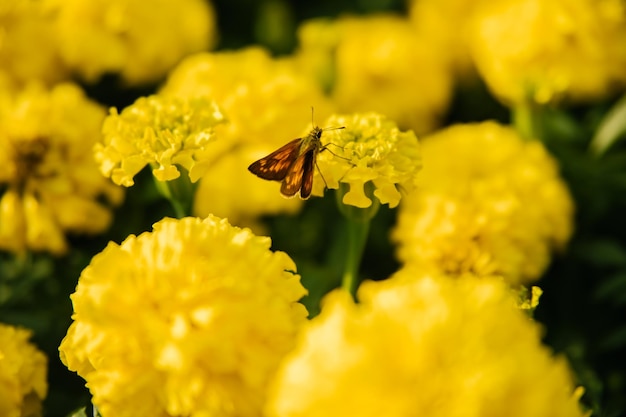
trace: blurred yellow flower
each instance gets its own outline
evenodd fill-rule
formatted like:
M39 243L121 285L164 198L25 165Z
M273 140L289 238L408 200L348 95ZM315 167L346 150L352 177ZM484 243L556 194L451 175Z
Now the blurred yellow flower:
M71 84L60 84L48 91L39 85L33 84L18 94L0 93L0 191L0 249L21 252L27 249L46 251L61 255L66 249L65 232L90 233L99 233L107 229L111 221L110 206L120 203L123 195L123 191L102 177L93 158L92 148L100 136L101 125L105 114L101 107L87 98L78 86Z
M560 177L556 162L538 141L523 141L513 129L490 122L474 124L456 125L424 138L422 149L425 166L420 178L418 190L403 199L393 237L398 244L398 258L405 263L431 267L452 274L472 273L479 275L501 275L511 284L527 284L538 279L549 263L552 251L563 249L572 234L573 224L573 202L566 185Z
M574 417L583 415L574 392L573 378L563 357L553 357L541 343L541 328L515 306L515 300L501 280L471 278L455 280L440 275L428 276L406 268L387 281L364 283L358 292L359 303L355 304L347 293L338 290L327 296L322 306L322 313L302 329L296 347L280 367L269 396L268 417L297 417L370 416L402 417L417 416L464 417L493 416Z
M565 99L575 101L596 99L626 86L626 4L621 0L504 0L496 2L486 2L478 8L469 32L469 40L472 56L479 71L494 94L507 103L518 104L527 101L546 103Z
M418 139L412 131L401 132L393 121L377 113L365 113L363 114L341 115L333 115L324 123L330 127L346 127L339 130L329 130L322 135L322 141L326 149L318 155L317 164L319 168L315 174L313 194L323 195L325 185L330 189L337 189L342 184L349 186L349 190L343 197L343 204L364 208L371 206L372 202L365 187L373 186L373 194L380 202L393 208L399 204L401 197L400 191L410 191L415 187L421 166L421 156Z
M436 128L448 107L451 95L452 77L442 53L424 38L418 37L413 27L407 19L391 15L375 15L364 17L344 17L334 21L316 20L305 22L299 30L300 45L295 57L303 71L315 74L325 86L332 84L332 95L341 113L374 111L383 114L396 121L401 128L413 130L419 134Z
M7 86L21 87L30 80L36 79L51 85L69 77L69 72L62 63L57 49L50 16L41 6L41 1L35 0L12 0L0 2L0 77L5 78Z
M468 23L473 12L482 0L409 0L408 5L410 19L420 36L434 43L442 55L451 65L455 73L462 77L466 77L474 73L467 40Z
M0 415L4 417L37 417L42 415L41 403L46 397L48 388L46 379L47 367L47 357L30 342L31 331L0 323Z
M196 182L208 168L213 152L209 146L215 139L215 126L223 122L224 117L215 103L207 99L201 98L188 100L154 95L147 97L141 97L120 113L113 107L102 125L103 141L95 146L95 155L104 176L109 177L117 184L129 187L134 184L133 177L149 163L153 168L153 174L159 181L168 181L180 177L179 166L187 171L191 181Z
M153 0L148 3L141 0L43 0L42 6L54 17L53 24L60 54L71 69L89 81L95 81L104 74L116 73L128 84L143 84L158 81L185 55L208 49L214 42L216 37L215 16L210 2L206 0Z
M110 243L81 274L75 293L71 296L74 307L74 321L60 347L61 358L64 364L84 378L102 415L122 417L129 416L258 416L265 401L267 384L285 353L292 348L296 331L306 319L307 311L298 301L306 292L295 273L295 264L284 252L270 252L271 239L253 235L250 230L233 227L225 220L210 216L204 220L189 217L179 220L165 219L155 224L153 231L129 237L120 245Z
M298 199L285 199L279 194L279 184L260 179L246 171L249 164L310 130L311 106L315 108L315 118L322 121L332 113L333 108L315 81L299 73L290 59L272 59L266 50L254 47L232 52L197 54L186 59L172 72L160 94L181 97L210 97L220 105L226 115L228 123L217 127L219 136L229 146L211 166L200 183L196 198L195 213L203 217L210 213L223 217L236 224L249 224L256 218L262 215L294 212L302 206Z

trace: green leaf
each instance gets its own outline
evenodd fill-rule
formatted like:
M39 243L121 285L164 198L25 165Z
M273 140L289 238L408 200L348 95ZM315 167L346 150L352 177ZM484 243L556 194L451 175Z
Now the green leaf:
M626 347L626 325L615 329L611 333L611 334L604 338L599 344L602 349L609 350L615 350L620 349Z
M626 271L621 271L621 272L606 278L597 288L594 293L594 297L599 300L621 300L620 304L626 304Z
M605 153L608 148L621 138L625 137L626 129L626 95L618 101L601 122L590 144L590 149L593 154L597 156L600 156Z
M87 412L86 414L86 409L87 408L83 407L82 408L71 413L68 417L88 417Z
M604 239L601 238L578 244L573 250L579 258L584 260L597 267L617 267L626 266L626 249L617 241L610 239Z

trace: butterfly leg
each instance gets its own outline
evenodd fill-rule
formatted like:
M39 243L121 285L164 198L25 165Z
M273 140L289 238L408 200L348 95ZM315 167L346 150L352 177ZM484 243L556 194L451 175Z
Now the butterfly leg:
M321 152L325 150L328 150L332 155L336 157L347 161L349 162L352 161L348 158L340 156L335 153L328 148L329 145L333 145L338 147L342 149L343 151L344 147L341 146L333 143L329 143L325 145L320 149L320 153Z
M317 163L317 161L315 161L315 165L325 185L325 189L328 189L328 185Z

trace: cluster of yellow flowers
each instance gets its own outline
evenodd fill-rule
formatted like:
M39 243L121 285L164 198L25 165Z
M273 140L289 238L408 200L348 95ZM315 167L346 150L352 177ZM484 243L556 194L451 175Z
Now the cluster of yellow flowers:
M333 110L332 105L315 82L299 73L288 59L274 59L263 48L251 47L239 51L197 54L189 57L173 70L159 94L164 96L188 98L207 97L215 101L224 113L227 123L216 128L223 150L204 175L197 192L194 213L203 217L209 213L228 218L232 223L251 225L258 216L268 214L293 213L301 207L299 200L287 200L281 197L275 184L260 179L250 174L246 168L251 162L279 147L291 139L303 136L310 127L309 114L312 105L315 110L315 117L322 120L330 115Z
M626 24L626 6L622 0L502 0L495 2L480 0L413 0L409 3L412 21L423 36L431 37L434 43L449 53L449 60L457 73L467 74L473 65L494 94L507 104L517 105L527 102L544 104L564 101L587 101L603 97L626 85Z
M361 285L358 305L341 289L327 295L321 315L305 324L306 310L298 301L306 292L301 285L293 262L285 253L269 251L271 242L210 215L204 221L196 218L165 219L154 225L154 231L127 238L121 245L110 243L84 270L72 299L75 311L72 324L60 347L62 362L86 379L95 403L104 416L177 415L261 416L265 410L269 416L343 416L347 414L405 416L415 413L444 415L583 416L565 360L552 356L541 344L541 329L517 306L514 294L499 278L467 275L455 280L441 273L429 274L407 267L385 281Z
M51 83L68 79L74 74L78 74L87 81L92 82L109 73L116 73L128 84L143 84L159 80L186 54L205 50L213 44L216 35L213 9L207 0L152 1L149 8L142 0L97 0L86 2L79 0L16 0L3 2L0 6L0 26L3 30L0 42L0 78L5 77L18 86L31 79L37 79ZM167 30L153 30L156 28L167 28Z
M73 321L59 349L64 364L85 379L102 416L374 416L440 415L445 416L583 416L566 362L541 345L539 326L521 310L534 307L539 289L521 309L510 286L528 285L542 276L554 252L565 249L573 230L573 202L556 163L539 141L522 139L513 129L493 122L455 126L436 132L450 103L456 74L471 74L473 65L495 94L507 104L596 98L607 93L609 86L626 84L625 5L619 0L556 0L449 1L416 0L410 4L410 17L383 15L311 20L300 26L298 47L291 57L275 58L259 46L228 52L205 52L214 41L213 13L209 2L157 0L148 7L138 0L19 0L0 7L0 249L20 254L33 249L61 255L69 250L65 232L100 233L108 228L116 205L139 172L149 165L158 183L184 179L196 184L192 217L160 220L147 232L107 246L82 272L73 299ZM298 148L281 162L288 168L307 151L316 157L312 195L323 196L326 189L340 189L341 204L362 208L383 204L400 209L393 237L403 269L383 282L362 284L357 303L341 290L327 295L321 315L307 322L307 310L299 301L307 293L288 254L270 251L271 240L239 226L259 227L260 216L297 212L303 201L280 197L278 184L252 176L245 167L291 140L307 136L318 120L325 121L312 151ZM46 396L42 359L27 343L25 332L0 326L0 414L12 416ZM72 73L91 83L109 72L134 85L166 79L157 92L123 109L106 112L72 83L55 84ZM25 53L40 44L41 54ZM575 62L591 63L581 71ZM419 143L416 134L431 133ZM172 28L154 32L153 26Z
M478 69L493 92L506 102L517 103L527 100L539 103L557 102L566 99L574 101L587 101L605 96L615 89L616 85L626 86L626 6L622 0L503 0L495 6L487 2L477 8L475 19L472 23L470 46L472 55Z
M41 415L42 408L41 404L46 395L48 387L46 379L47 369L47 360L44 354L35 347L29 340L31 331L0 323L0 414L4 417L32 417Z

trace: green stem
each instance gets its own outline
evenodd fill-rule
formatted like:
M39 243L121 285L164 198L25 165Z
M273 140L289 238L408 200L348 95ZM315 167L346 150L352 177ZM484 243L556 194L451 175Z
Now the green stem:
M342 279L342 288L349 292L356 299L356 290L358 286L358 278L359 270L369 230L370 220L362 221L347 218L347 249L344 272Z
M174 198L172 198L169 200L173 207L176 218L180 219L189 215L190 215L190 210L186 209L184 205L178 200Z
M541 140L542 138L539 107L530 102L526 102L515 106L512 110L512 123L516 130L523 138L528 140L535 139Z
M175 216L179 219L190 215L193 207L193 200L197 184L191 183L187 171L180 167L181 174L177 179L168 181L161 181L153 176L157 190L163 196L169 201L173 208Z
M362 260L363 254L369 231L370 223L377 212L380 205L379 199L374 196L374 185L370 182L365 184L365 193L372 202L370 206L365 208L361 208L344 204L343 199L344 195L348 192L349 188L346 184L341 184L336 194L339 211L343 214L346 219L347 243L344 271L342 278L342 288L349 292L355 300L359 281L359 268Z

